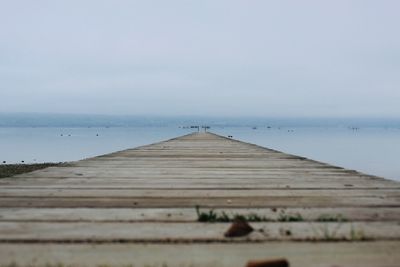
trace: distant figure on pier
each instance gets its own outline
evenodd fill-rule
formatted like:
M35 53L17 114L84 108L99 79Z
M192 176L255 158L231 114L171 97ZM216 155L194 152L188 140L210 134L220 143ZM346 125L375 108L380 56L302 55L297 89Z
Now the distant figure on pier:
M204 130L204 132L207 132L207 129L210 129L210 126L202 126L202 127Z

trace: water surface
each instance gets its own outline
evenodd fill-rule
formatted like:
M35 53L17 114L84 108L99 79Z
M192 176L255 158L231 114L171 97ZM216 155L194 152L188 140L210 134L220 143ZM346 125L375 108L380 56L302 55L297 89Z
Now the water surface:
M192 132L187 126L198 124L202 125L207 124L211 126L211 131L224 136L232 135L233 138L289 153L387 178L400 180L400 128L398 122L384 121L370 121L366 120L341 122L337 121L322 122L317 120L244 119L230 120L207 118L177 118L167 119L163 118L95 117L68 116L64 117L50 116L0 116L0 164L4 161L8 163L60 162L73 161L161 141Z

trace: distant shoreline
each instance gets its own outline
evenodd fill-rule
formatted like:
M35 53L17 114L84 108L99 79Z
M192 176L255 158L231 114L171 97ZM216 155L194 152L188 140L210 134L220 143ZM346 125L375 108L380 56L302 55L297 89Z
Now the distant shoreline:
M274 127L305 127L309 126L313 127L317 126L328 127L392 127L396 128L400 127L400 117L295 117L297 116L289 117L236 116L185 116L127 115L96 115L80 114L14 113L4 113L0 112L0 127L90 127L162 127L200 125L207 125L213 127L235 127L239 126L246 127L265 127L269 126Z

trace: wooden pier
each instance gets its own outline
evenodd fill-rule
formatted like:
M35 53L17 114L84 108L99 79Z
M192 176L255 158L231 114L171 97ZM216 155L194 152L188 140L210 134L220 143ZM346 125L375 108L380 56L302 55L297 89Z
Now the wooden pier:
M0 180L0 266L37 266L62 264L66 266L187 266L244 266L248 260L286 258L293 267L350 266L400 266L400 183L245 143L209 133L194 133L163 142L70 163L60 167L53 167ZM206 215L216 214L220 221L238 214L250 219L249 224L256 230L246 236L233 238L224 237L224 233L232 222L199 222L197 211Z

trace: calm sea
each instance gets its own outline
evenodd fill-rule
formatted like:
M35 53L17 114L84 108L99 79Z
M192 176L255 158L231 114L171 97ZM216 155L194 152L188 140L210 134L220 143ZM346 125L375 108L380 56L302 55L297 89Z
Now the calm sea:
M77 160L160 141L189 133L194 130L186 128L192 125L209 125L212 132L225 136L232 135L233 138L289 153L306 157L320 161L400 181L400 120L366 119L324 119L288 119L266 118L242 118L238 119L182 117L168 118L157 117L101 116L75 115L0 114L0 165L4 161L8 163L60 162Z

